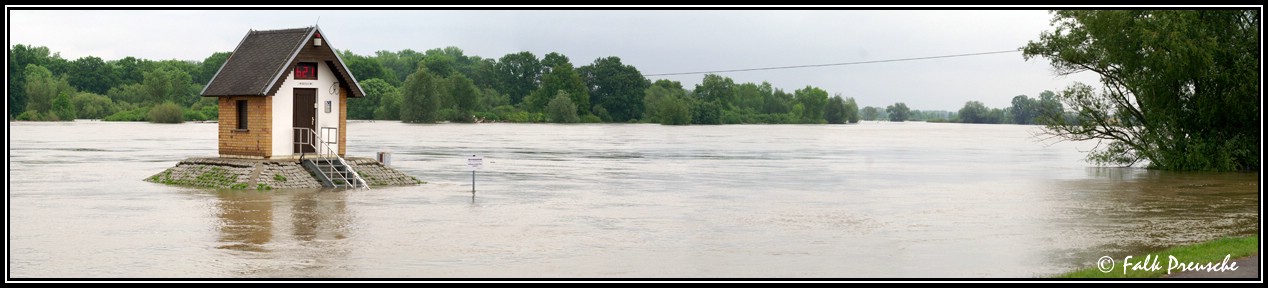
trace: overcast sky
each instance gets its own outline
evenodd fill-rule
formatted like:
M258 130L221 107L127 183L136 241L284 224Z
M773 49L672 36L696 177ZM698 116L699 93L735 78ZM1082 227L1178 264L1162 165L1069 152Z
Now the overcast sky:
M617 56L646 75L669 73L871 61L987 52L1017 49L1049 28L1050 15L1044 10L686 10L505 10L380 10L268 10L264 11L234 10L125 11L115 10L9 10L8 45L21 44L44 46L70 60L90 55L112 60L128 56L150 59L201 60L216 51L231 51L250 29L263 30L303 27L319 24L331 46L366 56L380 50L412 49L418 51L449 46L461 48L467 55L492 58L527 50L540 57L554 51L565 55L578 67L602 57ZM721 73L739 83L766 81L789 92L811 85L857 100L860 106L886 106L900 101L917 110L958 110L967 101L978 100L993 108L1007 107L1012 97L1023 94L1035 97L1044 90L1058 91L1076 80L1091 84L1099 79L1093 74L1056 77L1045 59L1024 60L1020 52L954 58L807 68ZM703 74L647 77L680 81L689 89L700 82Z

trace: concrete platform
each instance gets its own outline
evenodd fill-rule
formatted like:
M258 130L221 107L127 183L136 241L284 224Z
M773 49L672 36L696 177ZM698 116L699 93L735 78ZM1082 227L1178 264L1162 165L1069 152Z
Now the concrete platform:
M276 189L307 188L323 188L320 180L303 167L297 159L248 159L209 157L193 157L181 161L175 166L145 179L145 181L156 183L214 188L267 190ZM425 184L421 180L386 166L372 158L350 157L346 159L350 166L367 181L370 187L399 186Z

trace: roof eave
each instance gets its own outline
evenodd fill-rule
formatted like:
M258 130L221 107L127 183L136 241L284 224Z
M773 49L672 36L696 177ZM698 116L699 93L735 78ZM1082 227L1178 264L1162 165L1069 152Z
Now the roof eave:
M289 66L296 58L304 46L313 35L313 34L317 29L314 25L307 33L294 47L290 57L285 61L274 75L268 85L264 86L262 92L261 90L260 95L267 95L268 93L281 78L285 75Z
M244 44L246 39L251 36L251 32L255 30L249 30L249 32L241 39L239 43L231 53L229 57L223 62L221 66L213 76L207 83L200 92L200 96L208 97L213 96L219 96L217 95L205 95L206 91L220 74L221 70L228 64L233 57L236 51Z
M359 85L359 81L356 79L351 70L349 70L341 56L338 54L340 54L330 43L329 39L325 36L323 36L323 40L330 49L335 56L339 64L343 69L346 73L350 79L352 83L348 86L354 90L353 93L350 93L352 97L357 98L364 97L364 92ZM319 31L319 27L314 27L314 31Z

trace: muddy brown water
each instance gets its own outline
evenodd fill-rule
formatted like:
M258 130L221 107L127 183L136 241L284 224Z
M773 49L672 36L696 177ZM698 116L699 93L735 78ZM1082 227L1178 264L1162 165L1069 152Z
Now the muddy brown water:
M420 125L389 122L354 122L348 126L349 155L367 157L390 150L393 166L430 184L359 191L315 190L221 190L169 186L141 181L187 157L216 155L216 123L162 124L79 121L59 123L10 122L8 166L9 273L12 278L255 278L673 278L1042 277L1092 265L1100 256L1115 256L1205 240L1224 235L1259 233L1259 173L1179 173L1130 168L1097 168L1081 160L1090 143L1048 143L1035 141L1035 126L871 122L854 125L782 125L670 126L635 124L575 125L529 124L452 124ZM466 156L484 156L473 202Z

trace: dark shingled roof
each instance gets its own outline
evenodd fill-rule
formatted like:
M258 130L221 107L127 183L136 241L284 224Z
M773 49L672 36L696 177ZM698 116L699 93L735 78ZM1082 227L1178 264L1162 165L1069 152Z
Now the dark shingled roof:
M244 38L219 70L208 83L201 94L203 96L267 96L274 92L276 81L281 81L294 57L314 32L320 32L316 26L292 29L250 31ZM343 63L332 63L339 78L352 78ZM352 79L350 98L364 96L356 80Z

